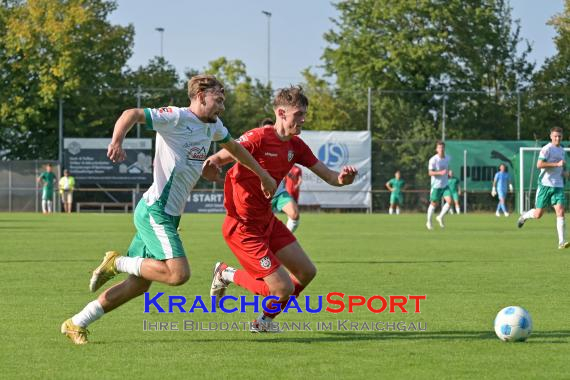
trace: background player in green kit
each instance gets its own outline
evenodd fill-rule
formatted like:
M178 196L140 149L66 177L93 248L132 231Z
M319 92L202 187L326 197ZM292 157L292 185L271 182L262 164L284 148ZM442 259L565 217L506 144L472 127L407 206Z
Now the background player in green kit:
M398 216L400 213L400 206L403 202L403 196L402 191L405 186L405 181L401 178L401 174L399 170L394 173L394 178L390 179L385 185L390 192L390 197L389 214L391 215L395 212Z
M453 171L450 169L448 172L448 190L444 192L444 198L447 194L453 200L455 208L455 212L460 215L460 203L459 201L461 194L460 180L453 175ZM453 211L452 205L449 204L450 208L449 211L452 215Z
M544 207L552 206L556 213L556 223L559 242L557 248L562 249L570 247L570 243L567 242L565 236L565 205L564 182L563 176L568 174L564 172L565 164L565 149L561 146L562 136L562 128L555 127L550 130L550 136L551 142L541 149L537 163L537 168L540 169L538 189L536 195L535 208L523 213L518 220L518 227L522 228L527 219L540 219L544 213Z
M87 344L87 326L105 314L147 291L153 281L175 286L184 284L190 277L190 268L177 228L189 194L199 178L212 141L216 141L229 152L232 157L260 178L262 195L270 199L276 188L276 182L239 143L232 138L218 116L224 109L224 87L216 78L210 75L197 75L188 82L189 107L172 107L136 109L125 110L116 123L107 155L113 162L123 161L126 156L122 143L128 131L138 122L157 132L152 184L137 205L134 216L136 233L125 257L114 251L106 253L102 263L94 271L89 285L90 291L95 291L118 273L129 273L129 278L104 291L97 299L89 303L85 308L62 324L61 331L75 344Z
M42 211L45 215L53 212L53 204L54 188L54 184L56 180L56 177L52 170L52 165L48 163L46 166L45 172L41 173L37 180L38 184L42 185Z
M451 201L451 197L444 194L448 188L448 180L449 158L445 153L445 143L442 141L436 141L436 154L430 158L428 165L428 174L431 178L430 203L427 212L427 219L426 226L428 230L433 230L432 217L438 204L443 197L446 203L442 206L440 214L436 218L441 228L445 227L443 218L450 208Z

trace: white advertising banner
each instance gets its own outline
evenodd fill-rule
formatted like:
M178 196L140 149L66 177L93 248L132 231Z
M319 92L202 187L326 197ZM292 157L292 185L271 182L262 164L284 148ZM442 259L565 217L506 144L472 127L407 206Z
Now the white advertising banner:
M325 208L369 208L371 204L371 134L367 131L352 132L330 131L303 131L300 136L308 145L316 156L331 169L338 171L345 165L355 166L359 172L353 184L342 187L333 187L325 182L308 169L303 168L299 202L302 205L319 205Z

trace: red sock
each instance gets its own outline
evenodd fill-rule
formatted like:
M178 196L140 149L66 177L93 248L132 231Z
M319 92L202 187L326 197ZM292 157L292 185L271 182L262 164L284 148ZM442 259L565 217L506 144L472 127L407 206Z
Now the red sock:
M288 301L288 299L286 300L281 302L271 301L267 304L267 309L272 309L274 304L275 305L279 305L279 311L271 313L267 312L264 309L263 313L265 317L269 317L273 319L274 318L281 313L281 310L284 308ZM298 297L301 292L305 287L297 282L297 280L292 276L290 276L290 277L294 284L294 290L292 294L290 295L297 297Z
M245 270L237 269L234 275L234 282L235 284L248 290L255 294L265 296L269 296L270 294L269 289L264 280L258 280L249 275Z

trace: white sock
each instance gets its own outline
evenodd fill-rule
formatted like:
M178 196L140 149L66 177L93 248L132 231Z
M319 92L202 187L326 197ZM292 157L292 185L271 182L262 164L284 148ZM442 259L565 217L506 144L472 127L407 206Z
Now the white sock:
M439 215L439 218L443 218L444 215L449 211L450 207L451 206L447 203L446 202L443 206Z
M460 214L460 207L456 206L455 209L456 213L459 214Z
M557 224L557 229L559 240L559 244L561 244L565 242L565 217L557 217L556 226Z
M273 320L274 319L269 316L263 314L265 313L261 313L257 318L257 322L267 324L272 322Z
M51 213L53 209L52 208L52 204L53 202L49 200L47 202L47 209L48 213Z
M289 230L293 233L295 232L298 227L300 220L299 219L295 220L290 218L288 218L286 225Z
M524 213L523 213L522 217L524 220L536 218L535 217L534 215L535 209L531 209Z
M399 215L400 213L400 208L398 207L396 207L396 214Z
M389 214L392 215L393 213L393 209L391 206L389 209Z
M140 277L141 268L144 258L140 257L135 257L119 256L115 262L115 266L117 270L122 273L126 273L134 275Z
M234 277L236 270L236 269L231 267L227 267L222 273L221 276L224 281L233 283L234 281Z
M89 325L97 320L104 314L104 310L98 300L95 300L86 305L84 309L80 312L72 317L73 324L81 327L85 328Z
M47 202L46 200L42 200L42 211L43 213L47 213Z
M431 204L430 204L427 211L427 222L430 223L431 223L433 214L435 210L435 207Z

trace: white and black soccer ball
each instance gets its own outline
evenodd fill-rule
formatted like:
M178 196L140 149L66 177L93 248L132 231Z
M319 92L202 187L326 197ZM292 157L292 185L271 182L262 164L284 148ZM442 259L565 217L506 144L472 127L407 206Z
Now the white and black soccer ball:
M509 306L502 309L497 315L494 322L494 327L496 335L503 341L510 342L521 342L526 340L530 335L532 331L533 325L531 317L527 310L518 306Z

